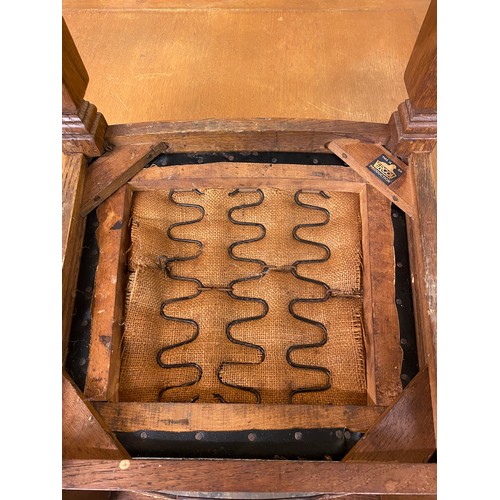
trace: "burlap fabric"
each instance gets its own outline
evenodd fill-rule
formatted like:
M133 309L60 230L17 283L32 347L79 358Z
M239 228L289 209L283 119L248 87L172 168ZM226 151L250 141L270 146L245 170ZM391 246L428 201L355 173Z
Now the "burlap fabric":
M315 404L366 404L365 360L362 328L361 273L361 230L358 195L351 193L329 193L329 200L311 192L300 195L301 202L329 209L331 219L325 226L299 229L298 237L327 245L331 252L330 259L321 263L304 263L297 266L297 274L327 283L329 288L346 295L315 302L296 302L292 309L296 315L322 324L327 329L325 346L296 349L290 355L292 363L328 368L330 376L314 369L293 367L287 362L286 352L292 346L320 343L325 337L325 331L317 324L294 318L288 308L293 299L322 299L326 293L321 285L298 279L289 272L271 271L257 279L234 284L232 295L220 290L204 290L194 298L168 304L163 311L168 317L193 319L200 329L196 340L164 353L161 359L166 364L195 363L203 369L201 379L194 385L170 389L163 394L161 401L256 402L255 394L231 386L251 388L258 391L263 403L288 403L290 392L299 388L324 387L329 381L332 388L319 392L298 393L292 399L292 403ZM139 192L134 196L129 267L131 272L128 285L120 387L120 401L156 401L161 388L187 384L198 378L195 368L161 368L156 361L158 349L190 339L196 330L193 324L160 317L160 305L168 299L185 297L196 293L197 284L169 278L158 265L158 256L177 257L195 256L199 250L198 245L173 241L167 235L167 228L175 223L197 219L202 215L197 208L180 206L170 200L167 192ZM227 251L232 242L259 237L261 228L234 224L227 218L231 207L258 202L258 193L240 193L230 196L228 190L212 189L200 194L189 192L174 194L175 202L203 205L205 213L201 222L172 228L172 237L197 240L203 242L203 251L197 259L173 262L170 269L173 275L195 277L206 287L226 288L233 280L258 275L263 270L261 264L234 260ZM319 223L325 220L325 213L296 205L293 191L263 189L264 199L261 205L232 211L234 220L263 224L267 233L261 241L235 246L235 256L261 260L270 266L289 266L298 261L325 258L325 249L293 239L292 229L299 224ZM234 320L261 316L266 312L263 302L243 300L238 296L259 298L267 303L268 313L260 319L231 324ZM239 345L229 340L228 335L248 345ZM265 352L264 360L258 349L251 346L260 346Z

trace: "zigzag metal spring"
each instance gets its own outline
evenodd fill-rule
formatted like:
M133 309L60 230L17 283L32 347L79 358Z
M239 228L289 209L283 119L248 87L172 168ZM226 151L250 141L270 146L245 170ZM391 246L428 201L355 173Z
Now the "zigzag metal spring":
M263 312L259 315L233 320L227 324L225 332L227 337L232 343L255 349L260 353L261 358L258 363L230 362L223 362L218 369L217 376L220 382L224 385L252 393L256 399L256 403L260 403L261 399L260 392L256 388L234 384L230 384L222 379L222 372L226 366L235 365L251 365L264 363L265 355L265 351L263 347L256 344L242 341L232 336L231 330L235 325L247 322L254 321L264 318L270 309L265 299L236 295L233 291L233 286L239 283L255 280L259 280L263 277L264 271L257 275L253 276L235 279L229 285L227 291L230 297L243 301L260 303L263 307ZM244 204L233 207L228 211L228 219L234 224L248 226L259 227L261 231L260 235L254 238L234 242L228 248L229 255L233 260L255 263L261 265L263 270L267 265L263 260L235 256L234 250L237 246L251 243L262 240L266 234L266 229L262 224L235 220L232 215L236 210L240 210L261 205L264 199L264 194L261 189L251 190L243 190L237 189L228 194L230 197L242 192L253 192L259 194L259 198L256 202L248 204ZM222 397L220 401L225 401Z
M291 358L292 353L297 350L304 349L319 348L326 344L328 337L328 333L327 329L323 323L301 316L294 312L294 306L298 303L316 303L325 302L330 298L329 288L327 284L321 281L306 277L298 273L297 267L302 264L309 264L325 262L330 258L331 254L329 247L325 244L305 239L298 236L298 232L301 228L325 226L330 220L330 213L326 208L305 203L300 200L301 193L318 194L325 198L330 198L325 192L309 192L300 190L295 193L294 199L297 205L324 213L326 218L320 223L299 224L293 228L292 234L295 240L321 248L325 251L325 256L319 259L298 260L293 263L291 267L292 275L300 280L319 285L325 289L325 294L323 298L301 298L293 299L289 304L289 311L292 316L297 319L316 326L321 329L323 333L323 337L319 342L310 344L298 344L290 346L287 350L286 355L287 362L293 367L304 370L309 370L318 371L327 375L327 383L322 386L297 388L291 391L289 395L289 403L292 403L293 398L297 393L316 392L324 391L331 388L331 374L328 368L314 365L301 364L294 362Z
M184 341L162 347L157 353L156 359L159 366L166 369L183 368L195 368L198 372L195 379L182 384L166 386L159 390L158 401L161 401L164 394L168 391L177 388L195 385L202 377L202 367L196 363L189 362L183 363L164 363L161 358L165 352L193 342L199 336L199 324L193 319L170 316L165 313L165 309L171 304L192 299L198 296L202 291L203 285L201 281L195 278L186 277L177 275L172 272L172 263L193 260L200 256L203 250L203 242L196 240L178 238L172 235L172 231L175 227L184 226L200 222L205 217L205 210L201 205L186 203L181 203L174 200L174 194L181 191L170 190L169 199L177 205L184 207L189 207L194 208L200 211L200 216L193 220L175 223L171 224L167 230L167 235L172 241L176 241L184 243L191 243L197 245L198 249L197 253L191 256L167 257L163 255L158 257L158 266L163 269L168 277L175 280L192 282L197 284L197 291L191 295L165 300L160 307L160 314L162 318L169 320L191 325L195 328L192 336ZM204 195L199 190L195 189L191 191L200 195ZM191 402L195 402L200 396L195 396Z

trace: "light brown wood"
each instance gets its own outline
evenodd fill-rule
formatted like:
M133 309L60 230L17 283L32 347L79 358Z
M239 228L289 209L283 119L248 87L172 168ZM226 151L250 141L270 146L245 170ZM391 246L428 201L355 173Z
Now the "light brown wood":
M62 22L62 109L63 113L76 114L83 100L87 86L89 81L89 77L64 19L63 17Z
M393 242L394 238L391 217L391 204L383 195L370 185L367 185L360 195L362 224L363 278L363 302L365 322L365 337L367 388L368 398L373 404L390 405L397 399L402 391L400 376L402 361L402 351L399 344L400 339L399 324L395 302L395 262Z
M353 137L365 142L379 142L384 143L389 140L389 128L386 124L317 119L282 119L278 118L264 119L223 119L215 119L190 121L133 123L121 125L115 125L108 128L106 137L109 142L117 146L142 143L155 143L161 141L169 143L169 152L223 151L253 151L328 152L326 144L337 137Z
M63 460L62 486L67 489L89 489L169 491L191 491L193 487L202 492L270 492L288 492L346 494L364 493L369 494L401 493L408 494L436 494L436 464L399 464L324 462L249 460L215 460L135 459L131 460Z
M99 414L83 399L83 395L67 374L63 371L62 388L63 411L62 418L62 451L63 459L117 459L130 458L129 454L109 431Z
M265 164L230 162L217 163L200 165L198 164L148 168L141 171L129 181L129 185L136 191L203 188L268 187L275 187L283 189L329 189L338 191L359 192L365 187L365 181L350 168L338 166L275 164Z
M415 216L414 199L414 193L413 184L410 175L408 166L394 156L386 149L380 145L370 144L366 144L354 139L337 139L328 144L328 148L338 156L340 157L363 178L381 192L384 196L403 210L411 217ZM388 185L373 173L367 166L383 155L403 171L401 176Z
M119 147L101 157L92 163L89 168L85 184L85 188L80 212L82 216L85 216L119 188L144 167L147 163L161 153L166 151L168 147L165 143L161 143L151 146L146 144L134 145Z
M87 165L85 157L80 155L62 156L62 345L63 365L66 357L76 290L85 225L85 220L79 214Z
M95 277L92 305L92 316L88 366L84 393L90 400L105 401L116 401L118 397L118 387L121 351L121 339L124 315L125 272L129 235L128 223L132 194L127 186L123 186L97 208L97 216L99 224L96 234L99 251L99 259Z
M424 153L417 153L410 157L416 196L417 217L413 220L408 221L409 253L412 276L415 321L419 351L419 360L420 366L428 365L435 430L437 434L437 375L436 370L437 336L437 230L436 179L431 156Z
M75 9L110 10L146 10L151 9L156 10L160 9L165 10L177 9L186 10L226 9L249 10L269 10L273 9L286 10L330 10L353 9L351 0L337 0L333 6L331 0L316 0L312 2L307 2L303 0L254 0L250 3L246 0L197 0L195 4L190 0L124 0L117 4L111 0L63 0L63 6L65 10ZM386 10L394 7L392 0L359 0L356 4L356 9L373 10ZM412 9L420 25L425 14L428 2L420 0L405 0L404 5L405 9Z
M253 429L265 430L302 428L307 429L345 427L354 432L365 432L371 427L384 411L386 407L374 406L324 406L302 405L257 405L239 404L223 405L207 403L188 404L182 403L94 403L94 405L113 432L133 432L141 430L152 430L170 432L211 431L233 431Z
M361 462L375 461L380 462L415 463L426 463L437 448L434 432L431 400L430 395L428 370L424 367L408 385L394 405L387 409L377 422L354 446L342 460L348 462L354 461Z
M178 10L170 8L170 2L128 2L124 5L108 2L82 5L88 9L64 9L63 13L91 77L86 98L97 105L110 124L165 120L186 120L270 117L331 119L381 122L386 123L398 104L407 98L403 75L429 0L398 3L381 1L343 2L263 2L234 2L227 9L225 2L183 2Z

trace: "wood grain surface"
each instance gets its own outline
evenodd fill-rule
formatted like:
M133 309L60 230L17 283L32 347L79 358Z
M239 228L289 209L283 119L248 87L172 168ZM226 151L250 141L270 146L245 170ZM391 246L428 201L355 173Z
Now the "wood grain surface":
M171 122L165 121L123 124L112 126L107 129L107 141L116 146L131 144L165 142L169 145L169 152L216 151L249 151L328 152L326 144L338 137L356 138L363 142L386 143L389 138L389 126L384 123L358 122L339 120L326 120L290 118L259 118L253 119L210 119L182 122Z
M89 77L70 32L64 19L62 21L62 113L76 114L83 100L87 86L89 81Z
M83 217L89 213L137 173L152 159L160 153L166 151L167 147L164 143L151 146L145 144L131 145L119 147L99 158L90 165L86 178L80 213Z
M188 403L96 403L94 405L113 432L133 432L141 430L152 430L170 432L211 431L233 431L253 429L265 430L302 428L304 429L345 427L354 432L365 432L371 427L384 411L386 407L372 406L327 406L299 405L257 405L239 404L223 405L208 403L199 403L195 405Z
M417 214L416 218L408 221L408 232L410 265L412 273L413 297L420 366L428 365L434 419L435 433L437 433L437 370L436 366L437 356L437 210L436 199L437 189L436 166L437 158L436 154L415 153L410 158L415 186Z
M338 119L387 123L391 114L407 96L403 78L404 72L429 2L414 0L395 3L388 0L365 0L361 2L295 1L199 1L143 1L129 0L118 4L107 1L66 0L63 5L63 14L90 76L86 99L96 104L110 124L163 120L197 120L207 118L243 118L266 117Z
M65 489L89 489L169 491L191 491L193 487L202 492L288 492L346 494L351 493L379 494L392 493L417 494L436 494L436 464L403 464L287 461L275 460L217 460L134 459L130 460L63 460L62 482Z
M368 396L372 403L380 405L390 405L396 400L402 391L400 376L402 360L402 352L400 344L399 322L395 302L395 290L394 285L395 275L394 236L391 217L391 203L383 195L370 185L366 185L365 189L360 193L362 226L363 274L363 302L365 322L365 338L367 385Z
M82 393L67 374L63 371L62 384L62 453L63 459L125 459L130 457L124 448L108 430L103 420L90 404L84 400Z
M437 0L432 0L420 31L405 72L404 78L408 93L413 109L418 113L424 112L429 113L437 110Z
M429 384L429 374L427 368L423 368L413 379L393 406L387 409L377 422L354 446L342 460L360 462L377 461L405 463L423 463L427 462L436 449L436 441L434 433L432 409Z
M118 389L124 309L126 253L128 248L129 234L128 220L132 198L132 192L127 186L123 186L98 207L97 214L99 225L96 232L96 236L99 249L99 258L95 278L92 305L92 316L88 367L84 392L86 397L99 401L116 401L118 397Z
M231 162L222 162L218 163L200 165L196 164L161 167L153 167L144 169L133 177L128 184L136 191L205 188L221 188L232 189L236 187L275 187L281 189L319 189L352 192L360 192L365 186L364 180L352 169L340 166L333 166L261 163L263 164Z
M393 202L407 214L411 217L415 216L414 199L414 191L412 179L410 173L410 167L394 156L385 148L376 144L366 144L354 139L337 139L328 144L328 148L343 160L362 177L379 191L389 200ZM404 173L388 186L371 171L366 167L371 163L382 155L386 156Z
M68 156L62 155L62 358L64 363L67 351L77 282L85 227L85 218L80 217L79 213L83 192L87 163L85 157L81 154Z

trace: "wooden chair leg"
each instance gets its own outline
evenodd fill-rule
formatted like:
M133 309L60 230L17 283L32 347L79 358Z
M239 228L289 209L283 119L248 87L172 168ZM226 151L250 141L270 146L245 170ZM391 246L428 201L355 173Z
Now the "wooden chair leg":
M399 105L398 110L394 112L389 121L391 136L386 146L391 152L406 161L412 153L421 152L431 152L435 146L437 138L437 1L432 0L425 18L405 72L404 78L409 97L410 98Z
M103 154L106 146L104 136L107 126L104 116L98 112L96 106L84 100L85 93L89 80L87 72L66 24L63 18L62 23L62 148L64 153L68 154L81 153L89 157L96 157Z

